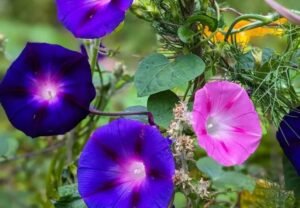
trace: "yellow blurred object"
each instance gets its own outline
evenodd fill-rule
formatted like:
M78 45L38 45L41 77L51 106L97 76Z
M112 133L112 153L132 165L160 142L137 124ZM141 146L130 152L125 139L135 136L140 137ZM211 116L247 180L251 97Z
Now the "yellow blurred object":
M281 189L281 188L278 184L269 182L265 180L260 179L256 181L256 186L255 190L251 193L248 191L243 191L240 195L240 208L264 208L283 207L290 208L288 207L293 207L294 202L293 193L289 191L285 191Z
M286 23L288 19L284 18L282 18L272 23L272 26L268 26L260 27L241 32L234 34L229 37L229 41L230 43L232 39L236 41L237 44L244 47L248 44L251 39L255 37L262 37L267 35L280 36L284 33L283 29L277 27L279 26ZM225 34L228 28L226 28L225 31L219 31L214 34L212 38L213 42L223 42L225 37ZM251 21L243 20L237 23L234 27L235 31L236 30L240 29L252 23ZM204 32L206 36L208 36L212 35L212 33L207 26L206 28L205 26Z

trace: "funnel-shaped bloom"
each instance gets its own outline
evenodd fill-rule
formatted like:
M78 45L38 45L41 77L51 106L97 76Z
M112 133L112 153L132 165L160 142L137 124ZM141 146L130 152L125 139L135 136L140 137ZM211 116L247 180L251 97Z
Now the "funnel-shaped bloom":
M300 107L298 107L285 116L284 117L281 122L276 136L283 150L287 157L291 162L297 171L300 176Z
M284 17L285 17L291 22L295 24L300 25L300 15L298 15L294 13L290 10L281 5L282 4L277 3L277 1L273 0L265 0L265 2L281 15Z
M8 70L0 85L0 101L11 123L18 129L22 131L29 136L33 137L63 134L75 127L78 123L88 115L90 103L95 96L95 90L92 83L90 67L88 62L87 57L77 52L71 51L60 46L41 43L28 43L20 55Z
M148 207L155 208L168 207L173 193L173 178L175 166L168 140L164 138L156 128L137 121L126 119L119 119L96 130L91 137L84 148L78 164L78 180L79 192L85 202L89 208L99 207L104 208L118 207L127 208L143 208Z
M199 144L206 151L208 155L219 163L225 166L237 165L241 164L255 151L259 144L262 134L259 117L252 102L247 93L240 85L226 81L214 81L216 82L207 83L202 89L198 90L195 96L195 101L193 109L193 128L197 135Z
M73 33L75 37L80 38L99 38L104 36L110 33L117 28L118 25L124 20L126 11L131 5L134 0L56 0L57 7L58 11L58 17L64 26Z

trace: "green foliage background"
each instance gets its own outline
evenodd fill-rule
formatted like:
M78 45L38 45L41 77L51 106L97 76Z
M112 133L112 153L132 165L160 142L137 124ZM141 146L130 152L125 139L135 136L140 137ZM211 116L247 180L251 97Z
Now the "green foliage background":
M68 160L68 156L59 150L45 149L50 144L57 142L52 138L33 140L24 136L21 132L15 130L8 122L4 112L0 108L0 157L9 161L0 163L0 208L52 207L47 195L51 195L55 198L56 192L51 189L51 183L63 173L66 177L75 171L71 163L67 169L52 162L56 159L61 160ZM0 32L6 39L4 46L5 50L1 50L2 44L0 39L0 75L3 76L11 61L15 60L27 41L55 43L75 50L79 50L79 44L72 35L63 28L57 20L54 0L0 0ZM127 71L130 75L135 71L141 58L155 51L156 47L156 38L152 27L147 23L128 13L125 23L113 34L105 39L104 43L108 48L119 51L114 59L124 63L127 67ZM246 167L239 167L243 170L247 169L252 175L276 182L283 186L284 180L282 174L281 155L281 151L275 139L273 127L267 127L269 134L265 135L258 150L249 160ZM130 84L109 101L106 110L120 111L130 106L136 105L147 106L147 98L138 98L134 85ZM262 0L242 1L238 0L222 1L246 13L253 12L265 14L270 11ZM261 39L254 40L252 44L272 48L281 51L286 41L276 38L271 41L265 41ZM284 5L291 8L300 10L300 0L280 0ZM180 208L184 199L175 201ZM100 123L106 123L108 118L102 118ZM233 17L228 16L227 22Z

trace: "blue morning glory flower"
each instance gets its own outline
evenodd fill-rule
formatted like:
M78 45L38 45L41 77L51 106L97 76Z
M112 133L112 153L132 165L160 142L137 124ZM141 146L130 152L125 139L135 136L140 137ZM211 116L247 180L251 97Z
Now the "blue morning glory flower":
M22 131L29 136L33 137L63 134L71 130L83 119L89 114L89 109L90 103L95 96L95 90L92 83L91 72L87 57L77 52L69 50L57 45L53 45L42 43L28 43L18 58L12 64L8 70L0 85L0 101L6 113L8 118L14 127Z
M173 177L175 170L175 165L169 143L161 134L157 128L138 121L126 119L118 119L98 129L94 132L84 148L78 164L78 180L79 192L85 202L89 208L93 208L97 207L106 208L116 207L129 208L135 207L138 208L157 208L168 207L172 197L173 191Z
M58 11L58 18L67 29L72 32L75 37L80 38L99 38L104 36L114 31L123 20L124 20L126 12L132 4L133 0L56 0L57 7Z
M285 116L284 117L281 122L276 136L285 154L295 168L299 175L300 175L300 107L290 111L290 113Z

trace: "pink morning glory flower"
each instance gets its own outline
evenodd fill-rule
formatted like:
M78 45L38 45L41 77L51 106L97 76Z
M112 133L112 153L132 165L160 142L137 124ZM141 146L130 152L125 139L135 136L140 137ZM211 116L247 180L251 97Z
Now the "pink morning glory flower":
M75 37L80 38L99 38L104 36L114 31L123 20L124 20L126 12L132 4L133 0L56 0L57 7L58 11L58 18L67 29L72 32Z
M208 155L219 163L225 166L240 165L256 150L260 142L262 134L259 117L252 102L244 88L243 88L238 84L226 81L215 81L206 84L204 87L196 92L193 110L193 127L198 139L199 145L206 151Z

